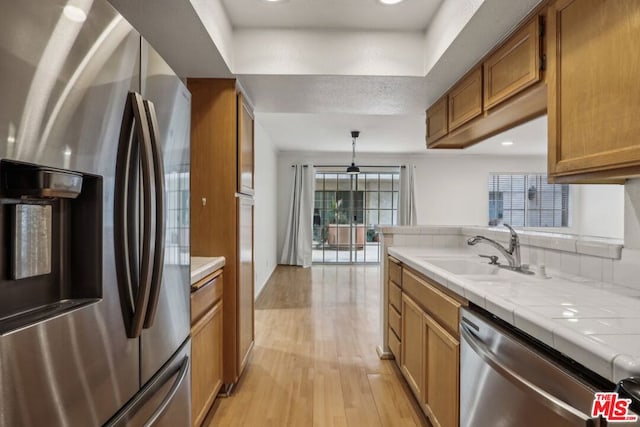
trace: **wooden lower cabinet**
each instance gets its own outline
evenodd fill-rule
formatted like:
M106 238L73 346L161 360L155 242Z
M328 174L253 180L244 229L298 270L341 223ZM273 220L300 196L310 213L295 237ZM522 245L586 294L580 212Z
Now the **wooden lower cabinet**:
M424 382L424 347L423 343L424 337L424 313L420 307L407 295L403 293L402 302L401 353L401 370L404 376L415 395L420 401L423 394Z
M449 323L449 317L459 315L459 308L468 302L454 295L445 295L443 291L418 274L403 270L402 311L400 318L400 369L421 407L434 427L457 427L459 423L459 385L460 345L457 326ZM391 317L394 310L390 305L389 332L389 344L392 349L397 345L393 329L398 320Z
M443 329L437 322L425 314L424 318L424 335L423 340L425 357L424 362L425 383L422 404L427 412L434 427L453 427L458 426L459 390L459 356L460 342Z
M389 346L390 350L394 357L396 364L400 369L401 353L401 345L399 337L397 337L395 332L390 328L388 328L388 336Z
M238 262L239 260L237 279L236 319L237 325L237 375L239 376L245 368L249 355L254 343L254 262L253 239L254 203L253 199L245 197L238 197L237 201L239 237L238 242Z
M204 280L205 284L192 293L192 324L191 328L192 348L191 386L192 404L192 423L194 427L201 426L223 384L223 311L222 290L222 275L218 275L210 280Z

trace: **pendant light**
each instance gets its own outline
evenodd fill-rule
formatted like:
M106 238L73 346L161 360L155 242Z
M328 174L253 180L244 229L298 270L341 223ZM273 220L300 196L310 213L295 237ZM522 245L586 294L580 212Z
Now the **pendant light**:
M356 130L352 131L351 130L352 142L352 161L351 166L347 167L346 173L352 175L356 175L360 173L360 168L356 166L355 165L355 144L360 132Z

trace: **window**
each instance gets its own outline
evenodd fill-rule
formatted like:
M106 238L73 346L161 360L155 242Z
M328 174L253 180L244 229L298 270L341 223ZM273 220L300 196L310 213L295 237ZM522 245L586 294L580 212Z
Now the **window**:
M190 261L189 228L189 197L190 193L189 188L190 176L188 164L178 166L173 171L165 173L165 182L166 188L165 199L166 207L165 262L168 264L183 265L188 265Z
M399 172L395 170L386 172L366 170L357 175L349 175L332 171L316 171L316 185L313 224L313 262L332 263L377 263L380 259L378 237L374 226L379 224L390 225L396 224L397 218L399 182Z
M498 225L504 223L514 226L537 227L569 227L569 184L549 184L545 175L539 174L490 174L488 182L489 212L489 225Z

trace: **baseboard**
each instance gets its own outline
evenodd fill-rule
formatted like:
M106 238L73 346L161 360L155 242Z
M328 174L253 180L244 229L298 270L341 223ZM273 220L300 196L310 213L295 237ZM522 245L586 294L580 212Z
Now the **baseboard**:
M377 346L376 349L376 351L378 355L381 360L390 360L394 359L394 358L393 354L389 351L384 351L381 346Z
M263 281L262 285L259 290L255 293L254 297L254 301L256 301L264 290L267 284L273 275L275 271L278 266L278 264L276 263L264 282Z

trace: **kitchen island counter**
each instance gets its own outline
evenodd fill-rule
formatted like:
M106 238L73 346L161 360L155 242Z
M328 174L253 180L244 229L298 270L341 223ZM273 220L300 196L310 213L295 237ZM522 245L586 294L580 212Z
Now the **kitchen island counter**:
M490 266L468 247L411 247L393 246L388 248L388 253L410 268L422 274L574 360L612 382L640 373L640 290L567 274L552 269L530 276Z

